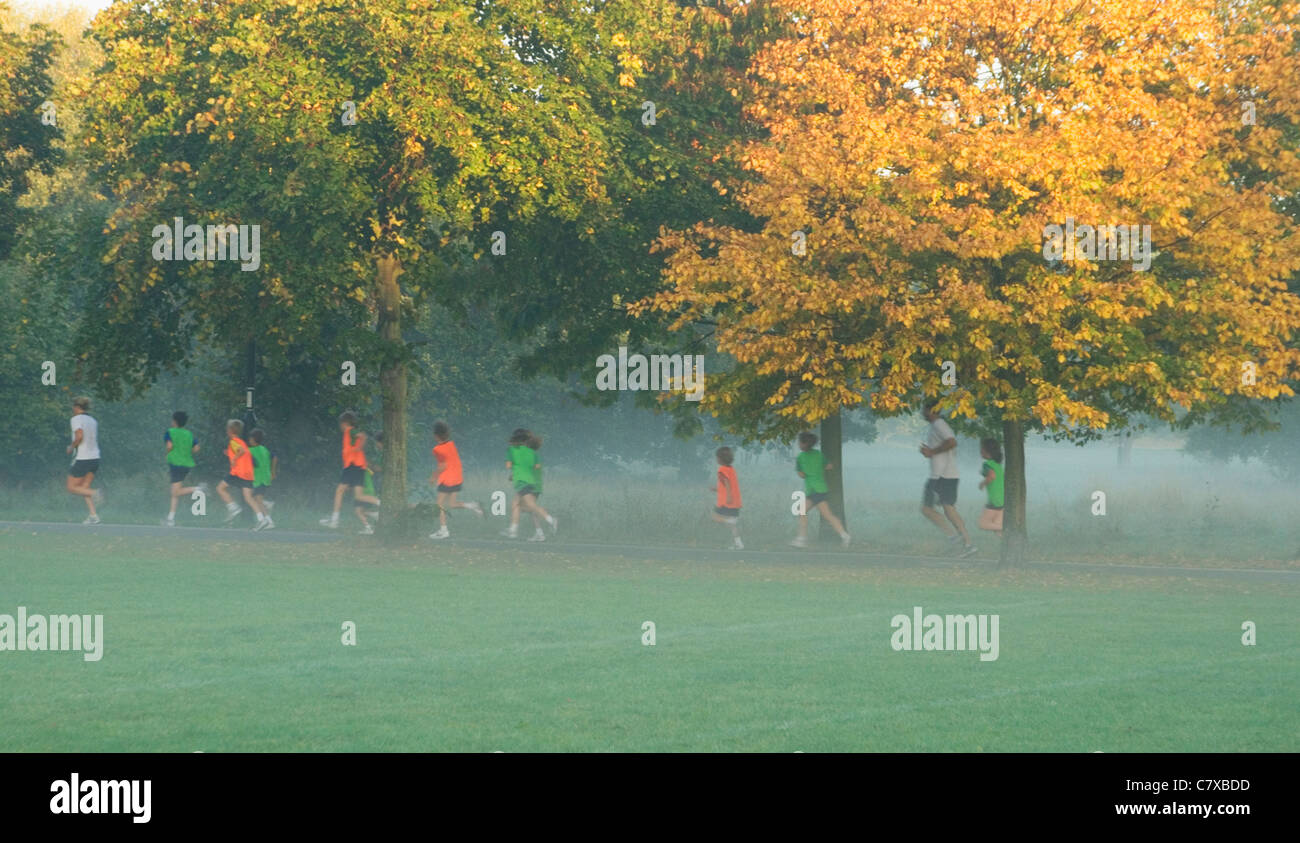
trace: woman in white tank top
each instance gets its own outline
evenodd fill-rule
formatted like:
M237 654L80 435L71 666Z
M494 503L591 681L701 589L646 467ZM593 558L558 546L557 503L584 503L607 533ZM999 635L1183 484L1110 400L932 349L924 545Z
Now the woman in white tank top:
M71 425L72 441L66 451L74 457L68 474L66 488L69 493L83 498L90 513L82 523L88 527L101 523L95 506L103 499L99 489L92 489L91 484L100 464L100 455L97 420L89 414L91 402L88 397L77 397L73 402Z

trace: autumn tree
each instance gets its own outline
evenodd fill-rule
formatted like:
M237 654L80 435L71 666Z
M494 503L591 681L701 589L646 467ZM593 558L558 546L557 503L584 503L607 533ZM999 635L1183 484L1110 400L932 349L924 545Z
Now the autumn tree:
M1001 432L1007 456L1003 562L1021 561L1026 537L1024 439L1032 431L1084 439L1122 427L1138 412L1171 423L1182 414L1236 412L1251 399L1287 396L1300 359L1294 344L1300 302L1285 286L1300 266L1300 232L1282 202L1300 187L1294 130L1299 117L1296 4L1267 2L1000 3L987 0L790 0L797 31L763 51L754 61L751 113L770 133L740 152L755 180L739 186L742 205L764 223L755 231L703 221L660 240L669 257L664 291L633 306L634 312L672 314L678 327L715 324L717 347L739 361L734 373L709 379L705 408L762 403L775 418L810 424L864 402L881 415L901 413L933 395L972 429ZM1136 226L1138 253L1094 250L1099 226ZM1091 245L1079 228L1073 253L1059 254L1066 228L1094 226ZM1148 266L1139 249L1147 231L1154 253Z

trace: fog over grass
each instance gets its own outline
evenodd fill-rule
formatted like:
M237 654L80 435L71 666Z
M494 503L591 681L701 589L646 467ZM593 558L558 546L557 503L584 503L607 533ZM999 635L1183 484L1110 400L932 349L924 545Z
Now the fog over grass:
M1295 567L1300 556L1300 499L1295 482L1256 460L1214 461L1185 452L1183 435L1157 430L1136 433L1127 466L1121 464L1115 439L1077 446L1032 438L1026 448L1031 559L1046 561L1133 562L1204 567ZM623 464L574 465L566 456L597 440L617 448L619 431L597 423L601 409L582 408L582 424L546 432L544 506L563 520L561 540L617 544L721 547L730 536L705 517L713 502L713 438L701 436L692 442L698 457L680 467L629 459ZM948 556L944 537L918 513L928 466L917 450L925 425L916 418L878 420L876 441L845 443L845 507L854 544L846 553ZM743 446L724 436L721 442L733 445L744 502L740 527L749 549L784 550L795 529L792 494L803 487L794 470L795 445ZM113 464L102 478L108 497L103 516L107 522L156 523L166 504L164 474L158 463ZM275 492L277 525L285 529L318 530L317 519L327 512L336 477L327 468L295 472L294 464L282 465ZM499 448L470 422L458 427L456 439L465 456L464 500L477 500L490 509L494 491L507 501L511 494ZM80 502L62 492L62 476L52 476L22 490L0 491L0 520L80 520ZM977 488L981 461L977 440L961 437L957 453L961 477L958 506L980 552L976 560L996 560L999 537L975 528L986 494ZM451 524L455 538L495 538L508 519L492 515L480 521L463 511L454 511ZM422 442L411 449L412 502L433 500L427 481L433 462ZM180 526L220 526L220 505L213 493L206 518L190 517L186 500L179 511ZM121 450L120 436L161 438L160 430L109 431L104 447ZM650 413L639 413L619 423L658 424ZM1105 494L1105 514L1094 514L1096 492ZM220 475L199 470L196 477L214 484ZM351 530L350 505L344 505L343 528ZM812 548L840 552L837 543ZM812 516L812 536L817 537L817 516ZM532 529L525 515L523 536Z

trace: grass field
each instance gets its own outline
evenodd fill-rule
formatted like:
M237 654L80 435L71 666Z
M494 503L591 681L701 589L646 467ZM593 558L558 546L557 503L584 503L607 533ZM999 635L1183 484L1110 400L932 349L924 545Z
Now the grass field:
M881 566L849 553L819 558L752 554L702 560L680 550L621 556L536 548L441 546L386 551L357 539L315 545L55 534L0 529L0 613L103 613L105 653L97 663L70 652L0 652L0 751L911 751L1298 751L1300 742L1300 630L1295 609L1300 586L1171 577L1140 579L1116 574ZM1000 615L1000 658L985 662L974 652L894 652L890 619L919 605L927 612ZM1242 622L1257 624L1258 645L1242 646ZM342 622L356 623L357 646L341 644ZM642 645L642 622L656 623L656 645Z

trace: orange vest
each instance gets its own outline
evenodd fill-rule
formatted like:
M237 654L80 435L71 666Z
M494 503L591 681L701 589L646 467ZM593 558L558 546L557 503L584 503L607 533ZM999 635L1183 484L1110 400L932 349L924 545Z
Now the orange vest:
M235 477L251 481L254 479L254 469L252 457L246 443L240 437L230 437L226 451L230 464L230 473Z
M718 470L717 495L716 506L738 509L741 507L741 497L736 473L733 467L719 465Z
M433 448L433 455L437 461L440 471L438 479L439 484L453 486L463 482L462 467L457 448L451 439L439 444Z
M354 466L362 468L367 468L364 447L357 444L352 435L352 430L344 430L342 442L342 460L344 468Z

